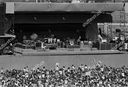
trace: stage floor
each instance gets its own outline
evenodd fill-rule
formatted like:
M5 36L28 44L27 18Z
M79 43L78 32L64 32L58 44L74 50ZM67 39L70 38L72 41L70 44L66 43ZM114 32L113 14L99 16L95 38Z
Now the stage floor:
M51 51L51 53L53 55L49 55L50 53L47 51L42 54L39 52L37 56L36 52L34 55L30 55L29 51L28 50L29 55L24 54L24 55L19 54L17 55L6 55L0 56L0 67L7 68L22 68L26 66L28 66L32 68L33 67L36 65L41 63L41 65L43 61L44 62L43 65L44 65L48 68L54 68L54 67L56 63L60 63L61 66L71 66L73 64L75 65L86 64L91 66L95 64L97 60L98 62L99 60L104 64L114 66L120 67L118 66L128 65L128 53L124 52L123 53L118 51L99 51L95 51L95 55L88 51L84 52L86 51L81 51L81 53L77 51L74 52L77 52L73 54L73 51L65 51L66 55L62 52L60 50L59 52L61 53L59 53L55 51ZM99 54L97 53L99 52ZM33 52L34 54L34 51ZM94 54L94 51L93 52ZM63 56L62 54L63 53Z
M41 49L37 50L29 49L25 49L15 48L15 52L19 53L24 56L54 56L63 55L61 56L70 55L101 55L116 54L123 54L124 52L116 50L93 50L95 49L91 50L90 48L81 48L83 49L77 48L73 49L69 48L58 49L54 50L45 50Z

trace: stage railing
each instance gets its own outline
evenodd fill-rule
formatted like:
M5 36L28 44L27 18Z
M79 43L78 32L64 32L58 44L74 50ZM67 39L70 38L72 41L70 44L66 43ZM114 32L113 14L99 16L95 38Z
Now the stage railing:
M69 2L73 0L0 0L0 2L36 2L40 3L45 2L58 2L56 3L61 2L59 3L63 2L62 3L66 2L70 1ZM114 3L123 2L128 2L128 0L76 0L74 1L79 1L83 3L83 2L88 3L92 2L95 3L93 2L98 3L103 3L110 2Z

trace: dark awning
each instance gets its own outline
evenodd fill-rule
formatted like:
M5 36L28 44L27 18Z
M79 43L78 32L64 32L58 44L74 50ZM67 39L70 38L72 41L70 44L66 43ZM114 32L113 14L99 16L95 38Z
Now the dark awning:
M28 24L35 24L50 23L84 23L87 19L91 18L94 14L95 13L81 12L69 12L71 13L63 12L41 12L43 13L32 12L28 13L24 12L18 12L16 13L15 14L15 23L18 24L23 24L21 23ZM112 22L112 18L111 14L102 14L96 18L93 22L100 23L108 22Z

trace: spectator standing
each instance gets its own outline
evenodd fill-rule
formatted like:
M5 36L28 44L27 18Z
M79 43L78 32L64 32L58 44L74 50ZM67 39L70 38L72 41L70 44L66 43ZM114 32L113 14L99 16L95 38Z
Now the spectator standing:
M72 3L80 3L80 0L72 0Z
M87 0L80 0L81 3L87 3Z

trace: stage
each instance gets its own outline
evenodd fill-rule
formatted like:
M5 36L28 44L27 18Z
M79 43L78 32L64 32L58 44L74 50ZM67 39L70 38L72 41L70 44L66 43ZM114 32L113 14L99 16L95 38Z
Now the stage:
M14 23L16 36L20 37L22 33L25 30L31 34L32 29L39 32L37 34L41 32L41 31L45 33L50 31L54 34L59 37L61 36L66 37L61 34L62 33L64 34L70 31L69 35L74 36L70 34L79 30L84 31L85 29L82 25L87 19L91 17L98 12L101 11L109 13L122 10L123 6L123 3L90 3L72 4L62 3L64 4L54 3L17 3L9 2L7 3L6 4L6 10L1 11L1 13L6 13L6 17L9 21L8 20L7 26L8 28L4 29L2 25L1 28L1 32L6 33L10 28L9 24L10 25ZM0 67L7 68L22 68L26 66L33 67L37 64L43 63L46 67L50 68L54 68L54 67L56 63L60 63L61 66L69 66L73 64L76 65L84 64L92 66L93 65L98 61L100 60L103 64L114 66L120 66L127 65L128 61L128 54L123 52L112 50L96 50L88 49L90 50L84 49L69 49L63 50L65 49L53 50L35 50L29 49L25 50L21 49L17 49L20 51L17 51L15 55L4 55L0 56ZM98 32L97 23L112 22L112 18L111 14L107 14L105 13L103 14L102 14L94 21L87 27L86 31L88 35L86 36L91 37L93 38L91 39L96 39L95 36L97 36ZM1 16L1 19L4 20L4 17ZM55 34L60 34L60 36L59 36Z
M16 53L18 53L24 56L57 56L60 55L58 56L73 55L102 55L117 54L121 54L125 53L117 50L98 50L95 48L96 49L92 48L92 49L88 47L86 48L59 48L55 50L44 49L46 50L40 49L35 50L33 49L26 49L16 48L14 49Z

